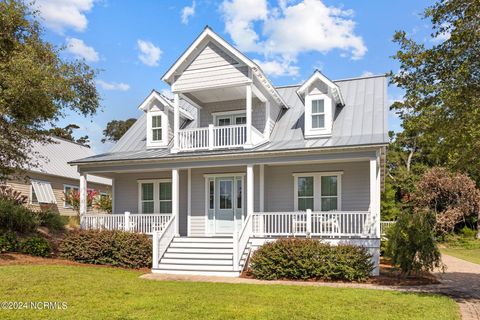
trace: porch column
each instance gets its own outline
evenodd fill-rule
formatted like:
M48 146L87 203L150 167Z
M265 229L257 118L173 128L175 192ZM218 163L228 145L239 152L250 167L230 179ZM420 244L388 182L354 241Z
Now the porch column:
M80 176L80 199L79 210L80 216L81 216L87 213L87 174L85 173L81 173Z
M265 211L264 204L264 194L265 190L264 185L264 172L265 166L264 164L260 164L259 169L259 210L260 212L264 212Z
M252 145L252 87L249 83L246 87L246 143L245 143L247 147L248 147Z
M254 175L253 164L248 164L247 167L247 216L253 214L254 210Z
M187 175L188 173L187 188L187 198L188 196L187 203L187 236L190 236L191 216L191 168L188 168Z
M176 218L174 229L175 227L175 235L179 237L179 170L177 169L172 169L172 217Z
M373 158L375 159L370 159L370 209L371 217L373 221L375 229L375 237L379 238L380 236L380 187L380 175L379 177L380 172L379 167L377 164L377 158Z
M180 120L179 99L179 94L175 92L174 97L174 131L174 142L172 150L173 154L174 153L178 152L179 142L179 132Z

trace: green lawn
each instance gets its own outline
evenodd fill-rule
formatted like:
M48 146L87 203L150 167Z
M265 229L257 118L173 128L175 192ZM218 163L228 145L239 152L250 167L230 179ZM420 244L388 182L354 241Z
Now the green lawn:
M476 249L454 248L448 247L450 248L443 248L442 247L441 252L458 258L461 259L475 263L480 264L480 248Z
M69 305L66 310L0 310L0 319L177 319L427 319L460 319L457 304L449 298L437 296L362 289L341 289L325 287L307 287L295 286L204 283L182 282L163 282L140 279L138 272L117 269L85 266L22 266L0 266L0 301L65 301Z

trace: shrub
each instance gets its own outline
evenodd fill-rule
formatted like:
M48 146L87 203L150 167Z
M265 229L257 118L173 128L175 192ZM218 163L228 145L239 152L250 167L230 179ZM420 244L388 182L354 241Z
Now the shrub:
M18 241L15 233L9 231L4 233L0 234L0 253L10 252L14 252L17 250L18 246Z
M62 216L58 213L50 210L45 210L47 211L41 211L37 213L38 216L40 221L40 225L45 227L49 229L51 231L63 231L68 221L68 217Z
M12 231L22 233L30 233L36 231L36 230L40 223L37 213L22 205L16 203L10 200L0 199L0 230L5 231Z
M49 256L50 253L52 249L50 244L49 241L44 238L39 237L37 236L33 236L35 237L30 237L23 240L20 244L20 250L22 253L29 254L35 256L45 257Z
M147 267L151 265L152 245L150 238L146 235L119 231L110 231L106 230L102 231L92 230L77 230L69 233L62 242L59 249L62 257L79 262L85 263L107 265L117 266L131 268L136 268Z
M440 253L436 244L434 236L435 214L429 211L404 211L398 218L396 223L387 232L388 241L386 255L392 259L392 263L399 268L404 275L409 275L412 273L418 273L424 271L430 271L437 267L443 267L441 262Z
M112 212L112 197L109 195L103 195L105 196L100 195L99 197L98 195L94 201L94 208L102 212L105 212L111 214Z
M333 280L362 281L367 279L373 269L373 265L371 262L371 256L366 249L358 246L348 245L344 245L332 246L313 239L306 239L290 238L288 239L280 239L276 241L265 244L255 251L252 257L250 266L252 274L255 278L268 280L283 279L306 280L310 279Z

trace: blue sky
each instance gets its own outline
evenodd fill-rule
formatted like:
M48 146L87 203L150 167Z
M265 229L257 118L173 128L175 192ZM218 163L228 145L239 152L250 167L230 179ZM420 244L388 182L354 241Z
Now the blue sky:
M390 41L395 30L404 30L415 39L426 42L431 31L428 21L422 20L419 13L433 2L422 0L387 1L281 0L226 0L222 1L202 0L173 1L53 0L37 0L47 40L66 49L63 55L66 59L83 58L94 68L101 69L96 83L102 98L102 110L92 118L86 118L70 113L58 125L75 123L81 126L76 135L89 135L95 152L106 152L111 145L101 143L102 132L107 122L114 119L121 120L141 115L138 106L152 88L159 90L168 90L168 86L159 79L163 74L203 29L206 24L260 64L275 85L280 85L301 83L317 68L333 80L398 70L398 65L391 57L398 47ZM401 91L394 87L388 88L390 102L401 98ZM399 121L392 113L389 118L389 129L400 130Z

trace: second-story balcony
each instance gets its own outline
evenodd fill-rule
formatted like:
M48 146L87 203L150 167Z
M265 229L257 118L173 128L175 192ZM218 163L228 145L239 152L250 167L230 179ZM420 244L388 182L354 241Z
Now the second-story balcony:
M247 140L248 139L247 135L248 133L246 124L221 126L215 126L211 123L208 127L198 128L192 128L179 130L179 151L213 150L233 148L248 147ZM264 136L255 128L251 126L251 139L253 145L262 140Z

